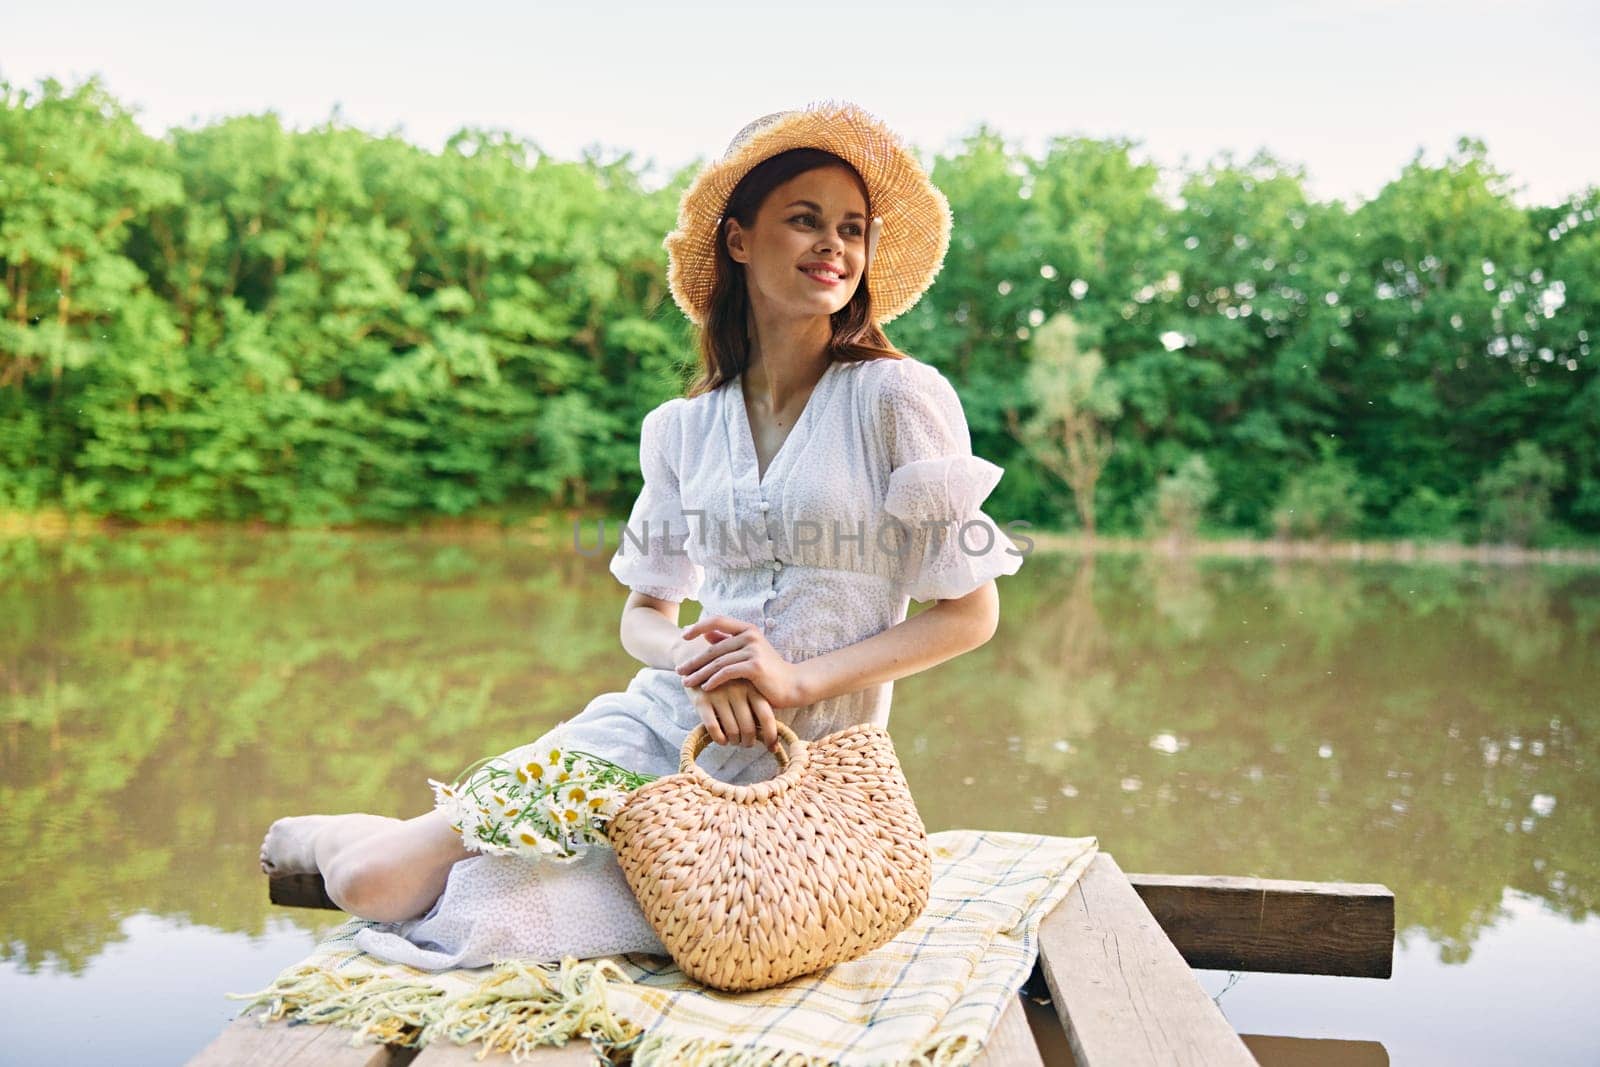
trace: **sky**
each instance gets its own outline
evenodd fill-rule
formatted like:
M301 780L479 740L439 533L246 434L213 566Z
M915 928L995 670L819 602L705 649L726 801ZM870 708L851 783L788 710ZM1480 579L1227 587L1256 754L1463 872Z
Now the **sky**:
M45 76L73 86L94 72L151 134L240 114L274 111L289 128L305 129L331 119L436 150L461 126L509 130L554 156L576 160L587 147L609 158L629 150L655 186L678 166L719 155L741 126L760 115L824 99L854 101L926 153L951 151L982 122L1035 155L1055 136L1122 138L1163 169L1169 193L1179 173L1231 155L1241 163L1261 148L1304 171L1311 196L1353 202L1371 197L1417 154L1437 165L1463 135L1483 140L1518 204L1556 203L1600 179L1600 5L1590 0L1335 0L962 4L868 0L795 4L547 3L416 4L285 0L271 5L162 2L29 4L0 0L0 79L30 90Z

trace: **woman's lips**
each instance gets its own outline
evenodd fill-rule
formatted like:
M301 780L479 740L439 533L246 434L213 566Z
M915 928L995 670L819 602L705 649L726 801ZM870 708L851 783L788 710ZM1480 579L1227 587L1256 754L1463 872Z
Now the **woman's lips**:
M801 268L800 272L811 278L821 284L832 286L842 284L842 278L825 271L812 272Z

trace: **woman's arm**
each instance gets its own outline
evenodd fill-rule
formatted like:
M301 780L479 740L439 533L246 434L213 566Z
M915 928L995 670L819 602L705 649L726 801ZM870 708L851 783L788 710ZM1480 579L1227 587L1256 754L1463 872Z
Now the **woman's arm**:
M626 600L620 626L622 644L629 653L649 667L669 670L709 649L714 642L729 636L715 627L687 641L677 623L680 603L633 591ZM752 683L719 686L715 695L685 683L685 690L713 741L719 744L760 744L772 750L778 739L772 708Z
M938 600L926 610L870 637L795 665L804 702L808 704L921 672L987 643L998 629L999 599L995 582L991 580L959 599Z
M626 599L620 623L620 640L624 649L647 667L671 670L690 656L708 648L711 642L704 637L684 642L678 620L681 603L633 591Z
M686 646L709 640L713 643L682 657L677 668L687 684L713 691L725 683L742 678L751 681L775 709L797 707L920 672L988 642L997 630L999 611L998 592L992 579L962 597L936 600L930 608L864 640L797 664L784 660L767 641L760 628L727 616L704 616L679 634Z

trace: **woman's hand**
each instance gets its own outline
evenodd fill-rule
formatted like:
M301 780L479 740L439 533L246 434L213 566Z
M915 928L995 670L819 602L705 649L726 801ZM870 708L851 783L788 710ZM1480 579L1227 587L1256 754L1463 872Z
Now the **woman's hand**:
M708 692L700 686L686 685L685 689L713 741L719 744L730 744L745 747L758 743L775 753L778 739L777 718L771 705L750 682L735 680L721 686L714 692Z
M680 661L677 669L686 686L693 685L712 692L736 678L751 683L774 709L788 709L806 704L798 669L780 656L755 625L723 614L702 618L683 630L686 643L706 633L722 635L707 647Z
M728 636L724 631L711 629L690 640L679 640L672 643L671 652L674 670L681 667L703 652L711 648L719 641ZM678 675L682 679L682 671Z

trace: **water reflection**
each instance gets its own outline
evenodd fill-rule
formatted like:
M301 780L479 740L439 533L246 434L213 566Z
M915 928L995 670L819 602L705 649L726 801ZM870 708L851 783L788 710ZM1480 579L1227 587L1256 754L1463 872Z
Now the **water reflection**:
M1035 555L1027 579L1003 582L1004 620L995 641L968 658L896 684L893 730L929 829L961 825L1097 836L1127 870L1385 882L1395 891L1402 946L1424 939L1445 963L1465 961L1515 890L1577 923L1595 912L1600 710L1600 575L1579 569ZM80 971L120 938L137 912L257 936L271 919L316 929L326 918L268 907L253 853L265 825L282 813L362 809L407 816L428 803L427 780L536 735L604 691L622 688L638 666L616 643L623 594L599 561L497 538L450 542L405 534L134 534L58 542L0 541L0 915L0 953L20 970Z

